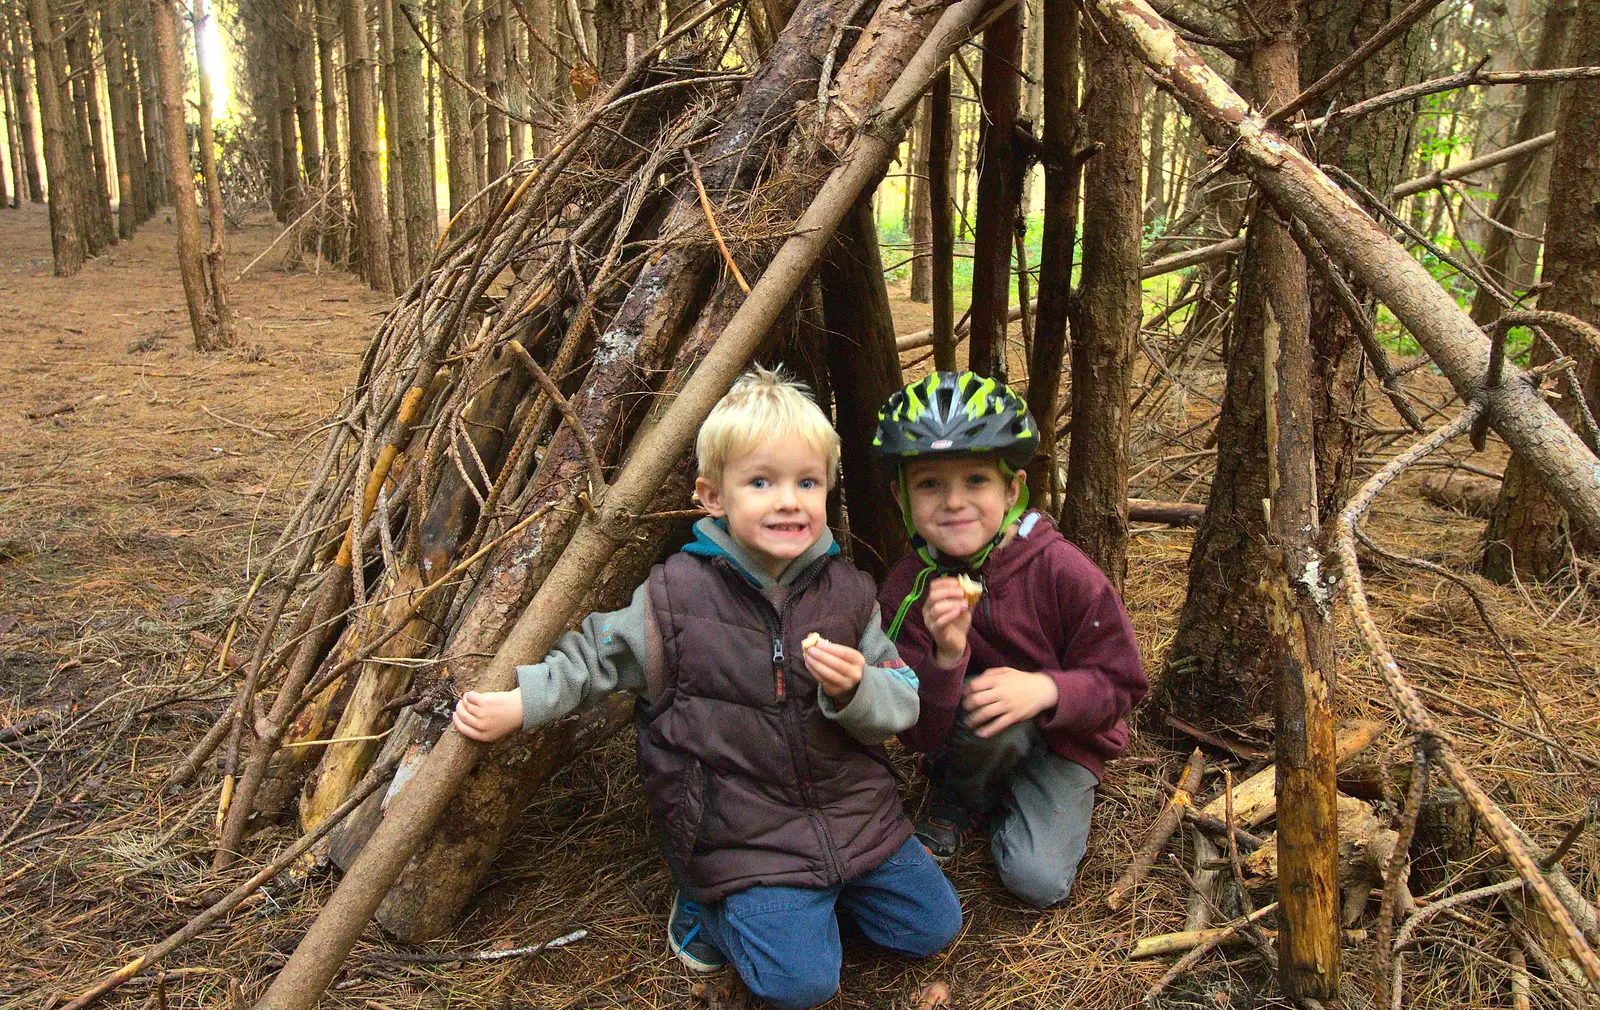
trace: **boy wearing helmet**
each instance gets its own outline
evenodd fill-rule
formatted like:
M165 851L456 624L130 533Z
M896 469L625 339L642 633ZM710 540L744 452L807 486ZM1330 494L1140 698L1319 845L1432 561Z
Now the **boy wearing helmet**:
M902 657L919 673L919 722L899 735L906 745L925 754L931 787L927 812L915 832L939 862L954 856L965 839L986 821L994 860L1005 888L1034 907L1047 908L1065 901L1084 853L1096 789L1105 762L1123 752L1129 736L1124 718L1148 690L1130 621L1114 588L1095 565L1060 534L1042 512L1028 510L1024 470L1038 447L1037 429L1021 397L1001 383L969 373L939 372L894 393L879 414L874 450L898 467L894 489L915 552L892 569L878 598Z
M465 693L455 712L455 727L471 739L490 741L543 724L623 689L637 693L638 767L663 852L680 890L668 923L668 946L688 968L714 972L730 961L753 993L782 1010L826 1003L838 989L842 955L837 910L846 910L869 939L901 954L925 958L946 946L961 928L960 904L949 882L913 837L882 742L917 721L917 680L881 630L872 580L842 559L826 525L826 497L839 463L839 436L803 388L759 367L739 381L712 411L699 432L697 494L711 516L695 524L695 541L654 569L624 610L591 615L537 664L519 667L516 691Z

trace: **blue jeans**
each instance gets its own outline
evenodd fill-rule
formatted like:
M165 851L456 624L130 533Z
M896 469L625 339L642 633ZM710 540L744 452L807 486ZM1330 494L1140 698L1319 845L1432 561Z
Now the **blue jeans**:
M914 835L878 867L848 884L825 889L756 886L705 907L704 928L707 936L727 957L751 992L779 1010L802 1010L827 1002L838 990L842 953L836 907L847 911L870 940L897 953L922 959L946 947L960 930L963 915L953 887Z

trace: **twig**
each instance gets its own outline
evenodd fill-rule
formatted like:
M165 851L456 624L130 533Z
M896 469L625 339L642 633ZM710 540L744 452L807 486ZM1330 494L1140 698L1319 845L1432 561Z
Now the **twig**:
M1400 889L1403 885L1404 870L1409 864L1409 849L1425 798L1429 764L1429 739L1419 736L1415 743L1415 751L1403 820L1398 837L1385 870L1384 885L1376 928L1375 977L1375 1003L1382 1006L1386 992L1394 999L1391 987L1399 988L1398 972L1391 981L1391 961L1393 953L1390 944Z
M7 746L0 745L5 750L26 762L35 777L35 787L27 803L23 808L0 835L0 846L3 846L36 805L44 784L44 777L37 763L26 755L19 752Z
M1253 904L1244 877L1233 810L1233 783L1231 769L1225 768L1224 797L1225 808L1224 823L1226 827L1227 851L1233 877L1239 896L1240 905L1246 914L1246 920L1253 912ZM1247 930L1266 963L1269 971L1275 974L1278 967L1276 957L1259 926L1252 922L1247 922Z
M1145 1004L1154 1005L1155 1001L1168 986L1209 951L1222 944L1245 928L1277 910L1279 903L1273 902L1249 914L1235 919L1225 926L1217 929L1209 936L1170 967L1166 973L1153 985L1143 998Z
M1205 762L1204 755L1197 747L1190 756L1179 778L1177 787L1146 834L1130 865L1113 885L1103 900L1106 906L1113 911L1120 909L1128 896L1138 885L1154 864L1161 850L1182 821L1184 808L1193 804L1192 795L1199 788L1204 776Z
M1315 130L1337 125L1347 120L1395 106L1407 104L1420 97L1469 86L1488 85L1529 84L1559 81L1600 78L1600 67L1572 67L1544 70L1493 72L1474 70L1426 81L1367 99L1319 118L1292 124L1290 129L1296 132Z
M535 955L547 949L564 947L589 936L587 929L580 928L534 945L500 950L475 951L456 954L413 954L376 951L368 955L369 960L376 961L415 964L443 964L492 962Z
M324 820L271 863L192 919L182 928L113 972L60 1010L80 1010L91 1005L152 965L229 913L251 894L297 860L335 827L381 785L385 784L399 761L397 756L376 763L339 806Z
M698 164L689 150L685 149L683 153L691 172L692 178L711 232L726 263L742 291L748 296L751 289L727 247L713 211Z
M272 242L237 274L233 282L238 283L287 236L292 233L297 226L325 203L330 190L325 189L319 199L298 216L295 220L289 223Z
M279 436L269 431L240 422L231 420L216 413L202 403L200 408L205 414L226 425L242 429L273 440L278 440Z
M550 399L554 403L577 442L584 459L588 475L591 502L598 500L606 486L600 461L592 441L577 417L569 401L562 393L559 387L532 357L519 341L513 340L507 342L508 348L531 373Z

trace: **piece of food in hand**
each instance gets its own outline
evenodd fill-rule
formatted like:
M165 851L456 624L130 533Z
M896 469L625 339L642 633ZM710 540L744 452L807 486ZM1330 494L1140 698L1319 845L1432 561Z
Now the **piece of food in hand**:
M957 582L966 599L968 607L974 607L984 591L984 585L964 573L957 576Z
M818 632L812 632L803 639L801 645L803 651L807 651L826 640Z

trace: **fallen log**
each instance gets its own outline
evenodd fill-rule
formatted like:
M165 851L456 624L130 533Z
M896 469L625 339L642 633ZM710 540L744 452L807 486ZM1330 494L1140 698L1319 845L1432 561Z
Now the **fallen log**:
M1105 906L1114 911L1119 910L1154 864L1161 850L1183 821L1184 808L1192 804L1192 794L1200 788L1206 764L1204 755L1197 747L1188 759L1175 789L1155 821L1145 835L1128 868L1109 890L1104 899Z
M1118 38L1141 57L1159 82L1186 107L1212 145L1233 151L1235 163L1285 212L1301 219L1316 239L1395 314L1463 397L1484 399L1495 430L1542 480L1580 526L1600 531L1600 460L1543 399L1528 373L1507 363L1500 382L1489 387L1490 341L1454 300L1415 259L1303 154L1286 141L1167 25L1144 0L1097 0L1096 6Z
M1236 786L1232 793L1233 821L1235 825L1248 828L1257 826L1274 817L1277 807L1276 783L1277 765L1271 765ZM1370 745L1382 731L1382 724L1362 721L1347 725L1338 734L1335 741L1336 761L1341 762ZM1201 812L1212 818L1224 819L1227 809L1227 797L1223 795L1214 799L1203 807Z
M1434 504L1475 518L1486 519L1492 517L1499 495L1502 482L1480 477L1468 476L1452 472L1431 474L1421 484L1422 496Z
M807 279L835 230L867 185L880 176L898 146L907 114L957 45L968 37L984 6L982 0L959 0L946 11L872 114L867 115L839 166L829 176L751 292L659 422L647 429L593 515L587 515L474 687L507 690L514 682L514 666L528 655L543 655L572 618L594 574L630 535L635 522L683 454L704 418L740 373L800 284ZM267 1010L309 1010L321 996L379 902L484 750L450 729L399 796L257 1007Z
M1200 503L1166 502L1147 499L1131 498L1128 501L1128 518L1130 522L1141 522L1158 523L1176 526L1195 526L1199 524L1204 515L1205 505Z

